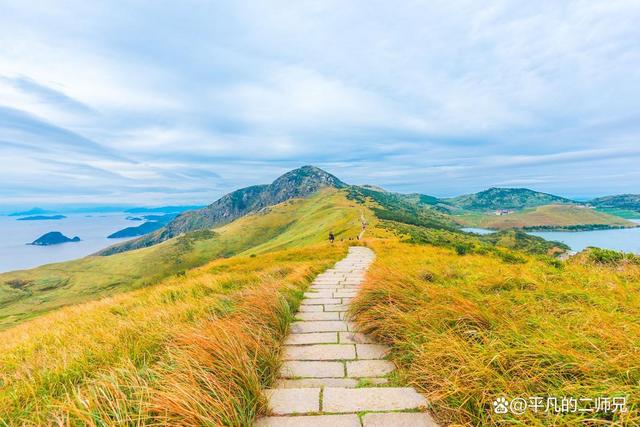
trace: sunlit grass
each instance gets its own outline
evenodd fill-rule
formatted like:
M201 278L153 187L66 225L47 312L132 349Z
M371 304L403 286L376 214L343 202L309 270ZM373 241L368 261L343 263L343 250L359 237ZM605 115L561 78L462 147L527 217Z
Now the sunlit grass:
M277 369L280 343L302 291L315 274L326 268L346 253L346 246L323 244L302 249L287 250L265 255L219 260L148 288L62 309L0 333L0 414L5 425L39 425L56 424L87 425L139 425L160 424L249 426L256 413L265 409L259 390L270 383Z
M614 266L595 264L583 256L561 265L521 254L528 261L523 264L507 264L497 257L476 254L460 256L448 249L386 241L373 243L377 258L360 295L353 303L353 312L360 327L394 347L393 358L401 365L403 377L431 399L435 415L445 424L482 425L582 425L583 421L593 418L592 424L640 425L640 267L632 263ZM493 414L491 404L500 395L508 398L538 396L572 396L578 398L593 398L601 396L627 396L629 410L628 414L593 414L537 415L531 411L520 417Z
M155 246L108 256L93 256L67 262L51 264L28 270L0 274L0 330L59 308L152 285L167 277L204 264L214 259L230 257L243 252L247 255L288 248L305 246L326 241L329 232L333 231L338 239L355 239L360 230L360 216L363 212L369 221L375 221L368 209L346 199L346 192L333 189L326 189L307 199L294 199L237 220L212 232L196 232L169 240Z

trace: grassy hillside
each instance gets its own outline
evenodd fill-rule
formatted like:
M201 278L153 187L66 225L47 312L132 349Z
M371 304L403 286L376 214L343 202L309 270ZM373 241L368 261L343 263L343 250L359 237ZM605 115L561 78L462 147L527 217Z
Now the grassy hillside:
M0 333L0 425L209 425L250 426L257 412L266 410L260 390L270 384L278 368L280 344L295 307L312 277L346 254L346 245L322 243L304 248L280 251L269 254L215 261L151 287L59 310Z
M443 202L460 209L474 211L493 211L501 209L511 209L516 210L533 207L551 204L575 204L576 202L562 197L522 188L490 188L490 189L480 192L443 200Z
M591 204L599 208L611 208L618 209L631 210L636 212L640 212L640 194L625 194L621 195L606 196L594 199L589 202Z
M589 258L578 258L566 263L551 263L520 253L521 262L513 263L490 254L468 253L461 255L450 249L430 246L412 245L385 240L371 244L378 257L360 294L353 303L353 313L359 327L393 347L392 357L401 367L401 378L420 389L431 401L434 413L444 425L640 425L640 323L640 265L635 262L596 263ZM567 396L579 398L626 397L628 412L624 414L600 413L545 414L531 410L520 416L494 414L491 403L498 397L512 397Z
M151 285L168 276L183 274L186 270L203 264L213 259L230 256L247 251L254 253L262 253L269 250L299 246L325 241L332 230L338 239L355 238L360 230L360 217L363 213L371 220L372 216L366 208L346 199L345 191L326 189L308 199L294 199L243 218L219 229L195 231L151 247L109 256L92 256L68 262L47 265L29 270L0 274L0 329L64 306L87 301L107 295Z
M623 218L581 206L573 205L545 205L499 216L493 214L477 213L469 213L455 216L456 220L463 225L471 227L480 227L494 229L521 228L528 229L556 229L579 230L606 228L632 227L636 225Z
M353 186L349 188L348 198L371 208L374 214L378 219L398 222L436 229L447 229L452 230L457 228L457 224L446 214L442 212L438 205L438 200L430 196L415 194L402 194L376 190L366 187Z

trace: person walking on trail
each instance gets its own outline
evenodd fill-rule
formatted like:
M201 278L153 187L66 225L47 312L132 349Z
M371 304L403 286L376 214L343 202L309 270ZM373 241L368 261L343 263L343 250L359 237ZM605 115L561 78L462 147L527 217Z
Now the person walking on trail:
M331 233L330 231L329 235L329 239L330 243L334 243L335 237L332 231Z

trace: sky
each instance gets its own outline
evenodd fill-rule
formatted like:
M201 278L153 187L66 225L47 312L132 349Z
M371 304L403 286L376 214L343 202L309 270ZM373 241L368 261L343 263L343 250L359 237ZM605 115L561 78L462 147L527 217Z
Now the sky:
M223 194L243 186L270 182L285 171L307 164L319 166L352 184L374 184L396 191L451 196L493 187L524 187L579 198L618 193L640 193L640 24L640 4L637 0L551 1L323 1L162 1L0 0L0 206L43 206L69 203L146 205L209 203Z

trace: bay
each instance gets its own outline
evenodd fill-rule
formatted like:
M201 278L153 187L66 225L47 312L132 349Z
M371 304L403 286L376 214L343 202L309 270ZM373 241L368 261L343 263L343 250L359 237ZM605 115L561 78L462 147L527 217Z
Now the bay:
M17 221L17 217L0 216L0 272L4 272L30 268L45 264L66 261L87 256L116 243L124 241L129 239L107 239L108 235L123 228L140 224L126 219L126 213L95 214L65 214L67 218L56 220ZM27 245L42 235L52 231L58 231L71 238L75 236L80 237L81 241L48 246L39 246Z

